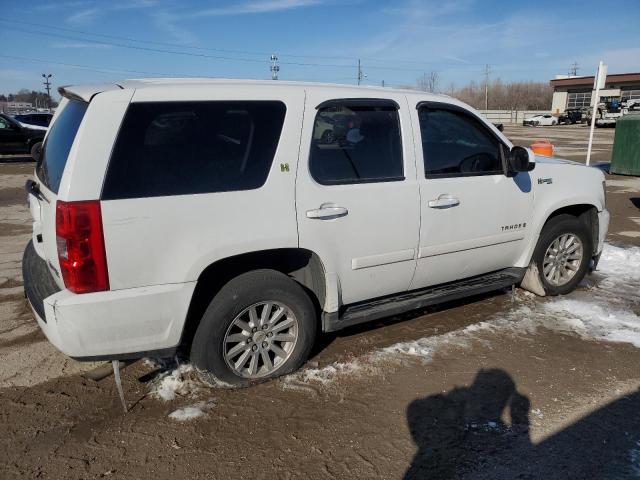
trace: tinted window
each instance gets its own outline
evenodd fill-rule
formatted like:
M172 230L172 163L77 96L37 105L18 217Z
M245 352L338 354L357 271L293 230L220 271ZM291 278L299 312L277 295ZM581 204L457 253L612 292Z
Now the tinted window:
M50 130L43 146L41 156L36 168L36 172L41 181L53 192L57 193L61 179L67 160L68 155L79 127L87 108L88 104L83 102L75 101L69 101L60 114Z
M286 109L284 103L273 101L231 101L227 102L168 102L131 104L124 119L110 162L102 195L102 199L118 199L191 194L253 189L261 187L266 181L280 137Z
M315 180L324 185L403 180L402 150L397 108L390 106L354 106L351 101L348 106L332 106L319 109L315 119L310 156L310 171Z
M441 176L493 174L503 173L500 142L476 119L464 113L452 110L424 107L420 107L419 116L426 176Z

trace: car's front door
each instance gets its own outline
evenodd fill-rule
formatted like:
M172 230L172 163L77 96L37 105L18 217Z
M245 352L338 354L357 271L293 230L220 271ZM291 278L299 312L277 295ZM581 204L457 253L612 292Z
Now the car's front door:
M416 141L418 172L421 201L421 218L420 241L416 274L411 288L419 288L469 277L513 266L522 251L533 208L533 196L529 172L509 176L505 174L504 159L508 147L486 123L464 108L444 103L420 103L413 111L414 131L421 135Z
M404 96L391 93L384 99L350 98L337 100L326 94L310 91L307 97L296 188L296 204L300 246L318 254L323 262L327 277L336 283L341 296L337 303L343 305L408 290L415 268L419 229L419 199L409 113Z

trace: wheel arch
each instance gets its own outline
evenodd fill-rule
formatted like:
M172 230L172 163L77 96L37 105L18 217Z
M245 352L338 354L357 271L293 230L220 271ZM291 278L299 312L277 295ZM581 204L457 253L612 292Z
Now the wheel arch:
M272 269L285 274L301 285L309 295L319 313L325 305L327 294L326 273L324 264L316 253L302 248L282 248L249 252L220 259L212 263L202 270L197 280L196 285L188 310L180 343L181 347L188 347L191 343L196 330L205 311L211 300L226 283L237 276L250 271L260 269Z
M576 217L587 226L592 236L593 247L594 251L592 253L596 252L598 248L599 228L598 208L595 205L587 203L581 203L579 204L568 205L557 209L548 215L538 234L538 239L544 227L551 219L559 215L566 214L571 215Z
M519 266L528 267L531 261L532 256L538 243L541 234L544 228L552 218L565 214L571 215L576 217L585 223L592 235L594 254L598 251L599 227L598 207L594 203L584 202L576 202L553 207L542 216L543 220L536 223L539 225L529 242L526 252L518 263Z

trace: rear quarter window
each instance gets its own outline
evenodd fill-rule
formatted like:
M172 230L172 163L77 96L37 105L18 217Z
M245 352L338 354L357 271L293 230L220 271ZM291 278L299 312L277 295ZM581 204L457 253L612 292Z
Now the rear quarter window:
M278 101L213 101L209 102L156 102L131 104L126 113L110 161L101 198L107 200L206 193L255 189L261 187L266 181L279 141L286 111L285 105Z
M74 141L80 125L85 114L88 104L80 101L69 101L60 113L57 119L51 127L42 149L41 156L36 166L36 174L41 181L48 189L57 194L64 169L66 165L69 153Z

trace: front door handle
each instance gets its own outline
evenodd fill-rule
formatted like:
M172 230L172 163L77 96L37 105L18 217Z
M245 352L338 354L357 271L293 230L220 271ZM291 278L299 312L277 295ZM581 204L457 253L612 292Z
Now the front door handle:
M428 202L428 206L431 208L442 209L454 207L460 205L460 200L452 195L447 194L443 194L436 199Z
M322 204L319 209L308 210L306 213L307 218L314 219L325 219L325 220L337 218L345 216L348 214L348 210L346 208L338 206L334 204Z

